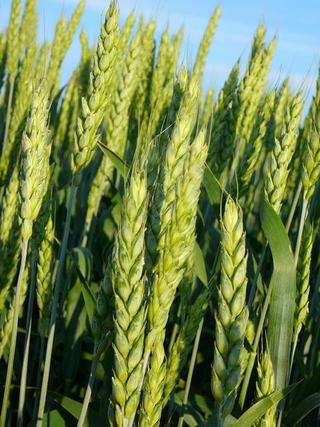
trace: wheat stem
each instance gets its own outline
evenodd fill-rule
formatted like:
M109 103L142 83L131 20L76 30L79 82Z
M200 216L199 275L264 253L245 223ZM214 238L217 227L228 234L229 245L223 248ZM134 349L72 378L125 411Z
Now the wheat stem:
M204 320L202 319L199 324L194 343L191 357L190 362L187 379L185 389L183 401L183 405L187 405L191 384L192 378L199 346L201 334L203 327ZM178 422L178 427L183 427L184 419L184 415L181 415Z
M261 312L260 317L255 336L254 341L247 365L247 366L242 386L239 398L239 405L241 409L243 409L250 379L254 364L259 343L267 313L270 302L272 290L273 285L271 287L272 282L270 282L266 296L263 305Z
M26 265L28 246L28 240L24 240L22 243L20 268L15 296L13 325L11 337L10 348L7 371L1 413L1 422L0 427L6 427L6 421L7 413L9 402L9 398L11 386L16 345L18 328L19 310L19 304L22 285L23 281L23 277Z
M308 201L304 195L302 203L302 206L300 218L298 233L295 250L295 265L297 265L298 261L303 231L305 222L307 214L308 205Z
M301 181L298 186L293 200L291 204L289 215L286 224L286 230L289 231L296 209L296 208L298 204L301 193L303 186Z
M28 303L26 325L26 333L24 345L23 360L21 377L20 384L19 398L18 413L18 427L23 427L23 414L25 402L26 394L27 377L30 345L31 332L32 328L32 314L34 302L35 293L36 273L36 254L34 249L31 256L31 279Z
M67 209L66 222L65 224L59 260L58 265L51 313L48 337L42 382L40 396L37 420L36 426L41 427L42 425L47 393L50 372L56 324L57 310L62 283L64 263L67 251L68 240L69 236L72 210L77 191L77 186L72 182Z
M86 390L84 399L82 404L81 411L77 425L77 427L83 427L86 417L91 398L93 388L96 374L96 371L98 363L97 346L95 345L94 353L90 371L88 384Z

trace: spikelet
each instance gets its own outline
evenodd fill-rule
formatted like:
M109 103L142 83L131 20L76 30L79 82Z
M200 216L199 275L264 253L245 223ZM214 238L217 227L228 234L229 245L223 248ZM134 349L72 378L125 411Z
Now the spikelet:
M302 177L301 177L305 193L306 200L310 200L314 193L316 185L319 181L320 175L320 135L318 131L314 129L310 134L309 138L307 142L307 153L303 153L303 162Z
M15 95L15 101L12 110L8 131L7 142L2 151L0 161L0 181L6 183L11 173L20 154L20 141L28 110L30 106L32 98L35 80L33 79L34 69L34 63L36 56L36 51L34 46L30 46L27 51L22 64L16 86Z
M266 84L266 77L275 47L276 41L274 38L267 47L265 45L262 36L264 33L261 29L262 23L257 30L253 44L251 56L246 73L240 84L239 93L239 108L236 131L237 144L240 156L242 156L248 143L253 128L255 117L259 104L261 94Z
M166 76L165 75L167 54L169 47L169 36L167 28L162 34L159 47L156 63L155 67L153 71L151 88L150 101L151 109L156 108L157 103L161 95L162 88L163 88Z
M135 91L139 81L140 70L141 33L137 32L131 43L129 51L121 72L118 86L114 93L113 100L106 123L106 141L108 148L122 158L124 157L126 145L129 119L129 108ZM111 180L114 167L106 155L102 160L95 177L94 178L89 192L87 204L88 206L86 214L84 234L84 238L83 242L86 243L93 218L97 214L102 196L107 185L109 178Z
M156 189L151 206L150 219L150 228L147 238L148 255L150 259L149 263L154 264L160 248L157 248L158 236L163 234L171 220L170 213L169 213L173 206L176 196L176 183L178 178L182 176L185 162L188 154L189 144L191 134L196 118L197 109L195 101L199 92L197 81L193 79L189 82L188 87L183 96L177 117L176 123L166 150L166 156L164 163L160 171L159 185ZM167 217L161 218L161 210L168 213ZM152 149L150 156L155 154Z
M97 345L101 345L108 331L113 330L113 314L114 306L113 291L113 287L111 277L111 262L109 262L106 269L99 291L97 298L95 309L93 315L92 326L92 330L95 341Z
M172 98L170 107L168 111L168 118L167 122L168 124L167 129L167 133L168 137L170 137L174 128L175 123L177 119L177 115L184 95L187 89L189 81L189 74L186 68L182 67L177 76L175 80Z
M150 110L151 116L147 115L144 118L139 135L142 141L147 133L149 138L152 138L161 128L171 101L174 84L174 80L179 53L183 36L183 30L181 29L170 41L167 29L162 34L161 40L157 57L156 65L153 71L150 96Z
M37 36L38 16L36 8L38 0L26 0L25 4L19 32L20 38L19 42L22 49L30 47L35 45Z
M80 20L82 14L84 9L85 1L81 0L80 1L73 14L69 22L66 22L65 18L62 16L58 22L56 26L55 35L52 45L50 60L48 67L47 77L50 85L49 89L53 97L55 96L58 90L60 81L60 71L62 63L66 53L70 46L75 32Z
M53 294L52 283L54 268L54 251L53 249L55 236L53 223L51 215L50 203L45 203L44 206L46 210L44 214L40 224L35 224L42 228L42 235L39 244L37 264L36 288L37 302L39 310L39 316L38 329L41 336L44 337L47 335L49 322L50 318L52 297Z
M136 158L127 187L123 202L123 206L118 233L113 254L112 271L112 278L115 301L115 323L113 379L111 417L112 424L122 427L130 424L130 420L136 411L139 402L141 385L143 378L142 363L144 344L144 337L146 310L145 303L144 254L144 240L148 206L146 166L145 161ZM137 153L137 157L144 157L146 153Z
M281 136L282 131L284 122L286 115L287 108L290 97L289 90L289 80L285 79L279 90L277 94L275 105L276 105L274 121L275 121L275 125L274 136L275 137L279 139Z
M105 21L102 27L91 73L91 78L89 91L87 99L82 98L82 106L81 115L78 119L75 135L73 152L71 155L71 170L74 175L80 172L90 161L97 144L97 132L105 113L106 104L108 100L110 84L112 79L113 69L116 57L116 51L119 38L119 33L118 18L119 12L117 8L116 3L112 1L107 12Z
M250 183L255 172L258 168L261 163L261 157L262 152L268 125L271 119L273 109L275 100L275 91L272 91L269 95L265 97L264 104L257 117L257 122L254 128L252 133L251 140L248 145L247 145L239 175L241 179L242 190L246 189Z
M154 63L154 55L155 47L154 34L156 26L155 21L152 20L146 25L142 39L141 54L142 54L141 63L141 76L139 80L137 89L135 94L133 103L134 109L134 114L136 119L138 123L138 129L143 121L146 120L146 116L150 113L150 107L149 102L151 81ZM139 135L139 128L138 130L138 137Z
M240 360L245 333L248 315L246 304L246 292L247 278L246 274L247 264L247 258L245 242L245 234L243 228L241 208L229 196L226 202L225 211L221 221L221 274L217 308L215 317L216 321L214 356L212 370L211 389L220 415L223 419L232 411L240 378L241 366Z
M272 363L269 353L266 350L262 355L258 363L257 370L258 376L256 384L256 390L257 398L260 399L266 397L275 391L275 381ZM256 425L258 427L275 427L275 418L276 406L272 406L266 413L258 422Z
M65 93L61 103L57 127L55 132L54 147L54 157L59 159L59 156L65 156L66 149L69 144L68 137L68 130L70 119L74 109L76 109L77 99L74 99L76 90L77 76L74 72L67 85Z
M21 233L22 241L28 241L32 234L33 224L39 213L43 199L47 191L50 173L49 166L49 160L51 148L48 126L48 117L49 111L47 86L43 80L37 89L33 98L29 118L22 139L22 154L20 180L20 195L21 201L20 214L22 221L22 226Z
M303 159L302 182L304 187L306 199L309 200L314 194L316 184L318 183L320 176L320 70L317 81L316 94L313 98L309 113L306 119L307 123L307 134L302 136L307 140L303 141L306 146L306 153L303 151Z
M287 110L285 122L280 140L276 139L274 148L272 152L265 176L265 194L268 200L276 212L279 213L281 208L282 202L285 194L286 184L289 172L290 163L294 152L297 136L297 132L300 120L303 103L299 92L294 98L288 107Z
M135 23L135 15L134 11L131 11L126 20L121 31L121 35L118 46L118 57L121 61L122 56L124 56L126 51L127 47L132 31L133 27Z
M266 29L263 23L261 21L256 31L253 42L250 56L249 61L253 60L256 55L260 53L259 52L264 43L266 35Z
M160 422L161 414L164 403L163 398L163 391L166 372L166 367L165 354L163 345L164 339L164 331L162 331L154 345L154 350L152 353L150 360L150 365L147 376L144 383L144 390L139 421L139 426L144 427L149 427L158 426Z
M59 68L61 64L61 59L62 55L61 52L63 48L63 41L64 31L66 24L66 19L62 14L60 18L57 22L55 28L55 32L53 40L50 46L50 58L49 60L46 74L50 85L50 89L53 90L58 86L59 82L55 81L59 78Z
M0 266L0 312L3 310L13 281L16 274L19 260L20 250L20 221L18 212L19 206L18 189L19 191L19 164L17 164L13 172L10 180L3 197L2 202L0 220L0 232L1 236L0 241L0 257L1 261Z
M2 88L4 81L5 72L6 58L7 53L6 46L6 34L0 32L0 89Z
M214 106L214 91L213 89L209 89L206 94L201 116L201 127L208 127L210 126L210 122L212 119L213 112Z
M81 107L81 98L87 91L89 70L90 66L90 51L87 38L84 32L81 32L80 37L82 48L81 60L77 68L73 73L68 83L60 108L58 122L55 134L53 156L58 164L62 164L62 169L61 173L65 178L65 170L68 170L70 154L77 120Z
M70 20L67 24L64 32L63 47L63 52L62 57L65 53L69 48L72 42L73 37L75 32L77 28L85 6L85 0L80 0L78 5L75 10Z
M39 49L37 55L36 62L34 70L34 81L38 82L42 78L46 76L46 72L47 68L48 60L50 49L50 45L47 43L43 43Z
M201 320L203 317L208 306L210 295L210 288L204 288L200 293L192 304L187 307L186 319L168 355L167 367L166 374L163 399L166 405L179 377L179 374L187 362L187 358L192 346L192 344Z
M311 258L314 236L314 230L311 224L307 222L304 227L301 247L297 267L297 281L296 304L294 327L293 341L297 340L302 327L306 320L308 314L309 292L310 292Z
M182 100L187 89L189 81L189 76L186 68L182 67L174 84L171 104L169 108L164 131L163 130L163 135L155 138L149 158L148 167L149 168L148 175L148 183L149 191L153 192L159 174L160 166L163 162L168 143L174 129L177 118L177 115L181 105Z
M11 337L12 333L14 318L14 306L15 304L13 296L6 313L6 317L3 325L0 331L0 360L7 349L10 342ZM31 266L27 265L24 272L21 287L19 302L19 312L21 316L28 289L30 271L30 267Z
M170 41L167 53L166 68L166 77L165 82L161 96L163 100L162 103L162 114L160 114L160 124L162 124L162 118L163 114L167 112L172 98L174 85L174 80L176 72L177 62L178 62L181 45L183 39L184 31L181 27L177 34L172 37Z
M106 138L108 147L122 158L124 156L126 143L129 118L129 109L131 102L139 81L141 66L141 42L143 30L139 30L135 35L130 45L127 56L123 64L120 76L119 83L114 95L114 100L110 108L110 112L106 126Z
M186 160L183 169L177 177L178 183L174 191L166 192L166 199L161 207L160 216L161 230L158 243L159 259L154 268L151 296L148 311L148 331L145 348L147 352L151 352L151 362L145 378L145 387L143 393L143 402L146 402L149 393L153 396L152 400L148 400L148 404L143 406L140 421L143 425L157 426L164 402L162 398L164 383L163 372L165 368L164 362L159 363L157 353L161 354L166 326L170 309L174 299L176 290L183 276L185 265L193 250L194 244L196 213L207 152L207 147L205 141L205 130L201 130L192 143ZM181 142L173 135L167 150L166 163L167 167L163 188L167 187L166 177L176 172L177 160L174 156L176 148L170 144L174 139L176 144ZM153 366L152 357L157 362Z
M197 76L198 79L201 80L204 70L205 62L216 30L221 13L221 7L217 6L215 10L210 19L202 39L198 50L197 55L194 66L193 71L194 76Z
M213 124L210 140L209 164L219 176L232 159L234 148L234 138L236 123L236 112L238 108L238 99L237 95L239 80L239 73L240 71L239 62L236 62L231 71L223 87L220 92L214 111L212 120Z
M10 84L12 85L15 79L18 69L18 63L20 54L19 33L19 25L21 6L21 0L12 0L11 5L11 10L9 23L7 35L7 62L6 66L9 77Z

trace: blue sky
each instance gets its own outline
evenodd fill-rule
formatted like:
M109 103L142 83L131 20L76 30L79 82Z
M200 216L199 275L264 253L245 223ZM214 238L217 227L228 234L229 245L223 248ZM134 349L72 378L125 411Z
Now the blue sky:
M207 63L204 84L206 88L210 86L218 90L222 85L235 61L241 56L244 65L250 49L252 37L259 22L263 19L268 31L267 36L269 40L275 33L279 39L270 76L270 83L278 82L290 74L293 89L303 86L307 94L313 91L318 67L320 62L320 0L221 0L222 15ZM119 0L122 21L134 7L137 13L143 12L145 16L158 18L158 35L168 22L173 33L183 24L185 31L182 58L187 65L191 64L208 19L216 5L217 1L205 0ZM77 0L39 0L40 25L39 40L48 40L52 38L55 23L62 12L69 18ZM94 42L99 32L99 27L108 3L108 0L87 0L86 9L80 25L88 34L90 42ZM66 78L79 59L79 43L76 39L70 50L63 67L63 82ZM0 27L4 28L7 22L11 0L0 0Z

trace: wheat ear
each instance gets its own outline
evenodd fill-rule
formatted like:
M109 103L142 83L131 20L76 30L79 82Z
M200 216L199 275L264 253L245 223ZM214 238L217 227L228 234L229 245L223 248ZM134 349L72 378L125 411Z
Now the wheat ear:
M220 421L230 414L233 408L240 378L241 368L240 362L248 315L246 303L247 267L247 258L245 240L245 234L243 229L242 214L240 207L228 196L221 222L221 274L217 308L215 316L216 320L214 355L212 370L211 388L217 407L218 418Z
M265 193L267 198L277 213L281 212L280 211L285 192L286 184L288 178L290 163L294 152L297 136L297 132L300 120L303 103L299 92L294 98L288 107L287 110L285 122L280 140L276 139L274 148L271 154L269 164L266 171L265 178Z
M112 424L122 427L133 425L133 417L138 407L140 395L140 385L143 380L142 362L143 356L146 312L145 297L144 256L144 242L147 214L148 199L147 194L147 172L145 162L135 161L124 198L121 219L114 249L112 278L115 300L114 372L113 379L111 417Z
M71 170L74 175L80 172L90 161L97 144L97 132L105 113L106 104L108 100L110 87L116 56L116 51L119 39L119 31L118 20L119 12L115 2L116 1L112 1L107 12L105 21L102 27L94 60L91 72L89 92L87 98L82 98L82 102L81 117L78 118L77 126L75 134L73 151L71 155Z
M273 368L271 359L267 349L262 355L258 363L257 370L258 377L256 384L256 393L258 400L266 397L275 391L275 381ZM275 427L275 420L276 406L272 406L266 413L257 423L257 427Z
M164 384L165 364L164 360L159 360L158 355L164 352L163 348L165 333L165 329L170 309L175 297L176 290L183 276L186 263L193 250L195 229L195 214L200 192L200 187L203 175L204 165L207 155L207 146L205 142L205 130L201 130L196 137L188 150L186 158L182 167L180 178L174 192L170 186L170 192L166 193L167 198L161 207L160 222L163 232L160 232L158 242L159 258L154 270L151 295L148 312L148 330L145 347L144 362L145 369L147 368L148 360L151 352L150 366L146 374L143 396L142 409L140 417L140 423L151 426L157 425L161 415L163 404L162 396ZM172 155L176 149L169 144L167 151L166 164L176 166L176 160ZM148 394L152 396L145 405ZM170 183L164 181L163 188Z
M121 71L118 86L113 95L113 99L108 110L109 113L106 122L106 141L108 148L117 154L120 158L124 157L126 147L129 117L129 108L136 88L139 80L139 74L141 63L141 33L137 32L131 43L129 50ZM114 169L113 165L107 156L104 156L98 168L96 175L93 180L91 188L88 197L88 206L86 214L83 244L86 244L91 226L93 218L97 215L101 199L108 182L112 177Z

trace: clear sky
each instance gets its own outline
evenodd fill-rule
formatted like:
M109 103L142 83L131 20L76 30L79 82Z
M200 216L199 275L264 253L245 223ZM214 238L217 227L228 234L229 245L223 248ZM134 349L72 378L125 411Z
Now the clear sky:
M204 83L206 88L210 86L218 90L222 85L235 61L241 56L243 65L248 55L253 35L258 24L262 20L267 27L269 40L275 33L279 39L270 76L270 82L278 82L289 74L291 78L292 87L296 89L302 85L306 92L313 91L318 67L320 62L320 0L221 0L222 14L207 64ZM137 13L143 12L146 17L156 17L158 24L158 35L168 22L173 33L183 24L185 30L185 40L183 45L182 58L188 66L192 61L209 17L218 3L214 0L118 0L122 21L134 7ZM76 0L39 0L40 25L39 40L51 40L55 24L62 11L68 18L77 2ZM94 42L99 32L100 24L109 0L87 0L85 12L81 21L81 26L88 34L90 42ZM79 43L77 39L70 50L63 67L63 79L65 82L71 70L77 63L79 56ZM0 0L0 27L3 28L7 22L11 0Z

